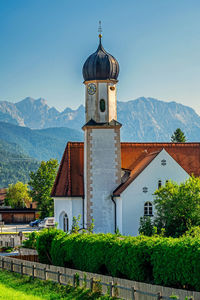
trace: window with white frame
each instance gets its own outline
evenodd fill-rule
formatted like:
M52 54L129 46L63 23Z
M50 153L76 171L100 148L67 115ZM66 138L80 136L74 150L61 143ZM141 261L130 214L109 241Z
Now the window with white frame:
M153 216L153 207L152 203L148 201L149 202L145 202L144 207L144 216Z

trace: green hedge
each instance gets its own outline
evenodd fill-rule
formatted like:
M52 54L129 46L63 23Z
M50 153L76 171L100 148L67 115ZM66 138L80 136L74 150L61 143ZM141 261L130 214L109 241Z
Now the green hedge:
M57 237L58 236L66 236L66 234L61 230L59 230L55 228L51 228L47 229L43 229L42 231L40 231L37 237L36 246L36 248L38 252L39 261L42 263L47 264L53 264L53 261L52 261L50 252L51 246L53 239Z
M132 237L120 237L110 234L75 234L67 235L62 232L55 231L51 236L51 240L48 245L50 259L54 265L74 268L85 271L106 274L132 280L177 287L192 289L200 291L200 283L199 279L200 269L200 239L197 237L183 237L178 239L158 237L148 237L144 236ZM46 246L41 246L42 244L47 245L47 240L50 236L46 230L40 238L40 248L37 249L40 257L45 257Z
M89 234L79 235L75 234L63 237L59 236L54 238L51 248L51 256L53 264L59 266L70 267L90 272L101 273L118 277L126 278L134 280L150 282L152 279L152 268L150 260L150 255L156 239L145 237L117 237L116 235L108 234Z

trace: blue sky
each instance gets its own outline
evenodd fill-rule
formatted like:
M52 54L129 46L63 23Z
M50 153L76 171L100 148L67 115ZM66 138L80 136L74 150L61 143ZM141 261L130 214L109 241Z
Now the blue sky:
M82 66L87 57L96 50L98 43L98 21L102 20L103 36L103 47L118 59L120 66L120 73L118 87L118 101L125 101L133 99L141 96L152 97L166 101L175 101L193 107L200 115L200 0L102 0L97 1L83 0L0 0L0 100L16 102L28 96L35 98L44 97L48 102L49 106L54 106L61 111L68 106L75 108L84 103L84 88L82 74Z

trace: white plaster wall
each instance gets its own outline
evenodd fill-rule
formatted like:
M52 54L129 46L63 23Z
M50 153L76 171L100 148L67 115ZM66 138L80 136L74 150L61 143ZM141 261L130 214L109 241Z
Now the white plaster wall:
M117 120L117 104L116 89L116 85L112 84L109 84L108 87L108 94L109 110L109 121L114 120L112 119ZM115 90L111 90L110 87L115 87Z
M119 230L121 234L122 232L122 198L120 197L115 197L115 199L114 199L116 203L116 226Z
M91 119L95 120L96 104L96 100L97 96L96 92L94 95L89 95L87 90L88 86L87 84L85 87L85 94L86 92L85 96L86 102L85 104L87 112L86 110L86 122L90 120ZM87 118L87 114L88 112L88 116Z
M76 197L78 198L72 198L72 210L73 218L75 215L76 219L80 214L81 216L81 218L79 224L80 228L83 228L83 199L81 198Z
M113 191L116 187L116 174L117 168L115 160L116 156L115 152L116 148L114 139L116 134L113 129L93 129L91 134L92 136L92 149L91 178L92 182L91 186L92 190L92 198L91 200L93 203L92 209L93 211L92 215L94 219L95 228L95 232L114 232L114 205L111 199L111 195Z
M86 129L84 132L84 190L85 194L84 209L84 223L85 221L84 227L87 228L87 145L88 147L86 140L87 142L87 135L88 133Z
M107 87L107 83L99 83L98 86L98 93L99 91L98 100L98 111L100 118L100 122L107 122L106 118L108 110L108 102ZM100 100L103 99L105 100L106 108L105 112L101 112L100 109Z
M72 222L73 216L79 217L78 216L80 213L82 217L83 215L82 202L82 198L80 197L57 197L55 198L54 199L54 212L55 222L58 223L58 228L63 230L63 223L60 217L60 216L64 211L67 215L69 220L69 228L70 230L72 226ZM82 219L81 217L80 226L82 223Z
M126 189L121 195L122 203L122 233L125 235L138 235L139 223L140 219L144 214L144 203L148 201L153 202L153 194L158 187L158 181L161 180L163 185L168 180L172 180L180 183L184 181L190 177L183 168L163 149L158 155L145 169ZM161 166L161 162L162 158L166 160L166 166ZM148 193L143 193L143 187L148 187ZM155 213L153 209L153 214Z

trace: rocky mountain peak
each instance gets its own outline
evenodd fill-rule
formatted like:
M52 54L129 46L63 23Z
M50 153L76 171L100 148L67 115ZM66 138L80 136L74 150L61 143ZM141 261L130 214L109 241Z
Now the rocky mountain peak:
M167 102L149 97L147 98L141 97L134 100L130 100L127 102L118 102L118 121L123 124L121 132L122 141L150 141L166 141L166 142L170 141L170 137L177 128L181 128L185 133L188 141L200 141L200 118L192 108L185 106L174 101L170 102ZM69 107L60 112L53 107L50 108L44 98L35 99L28 97L15 104L4 101L0 102L0 121L16 124L34 129L41 129L55 127L67 127L81 131L81 127L84 125L85 119L85 109L83 105L80 105L76 110Z

